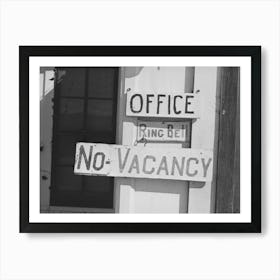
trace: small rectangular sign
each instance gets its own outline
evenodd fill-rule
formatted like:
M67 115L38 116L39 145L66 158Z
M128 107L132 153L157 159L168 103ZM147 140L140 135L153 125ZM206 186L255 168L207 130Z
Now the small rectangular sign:
M141 141L145 142L145 141L170 142L186 142L186 139L190 139L190 122L158 122L142 121L138 121L137 126L137 141Z
M164 179L192 181L198 181L203 182L212 180L213 158L213 152L208 150L181 148L168 148L129 146L88 143L76 143L76 151L74 173L81 175L99 175L115 177L128 177L141 178Z
M178 118L199 118L200 113L199 111L200 107L199 100L199 93L143 93L127 92L126 111L126 116L151 117Z

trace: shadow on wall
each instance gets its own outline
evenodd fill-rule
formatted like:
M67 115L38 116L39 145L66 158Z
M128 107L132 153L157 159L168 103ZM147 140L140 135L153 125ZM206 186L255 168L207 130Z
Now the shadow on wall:
M125 78L131 78L137 76L139 73L140 75L140 73L144 67L125 67Z

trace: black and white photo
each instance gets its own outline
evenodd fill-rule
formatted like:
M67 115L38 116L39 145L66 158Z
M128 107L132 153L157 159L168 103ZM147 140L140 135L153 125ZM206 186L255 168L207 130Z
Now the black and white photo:
M251 172L251 156L259 154L257 143L253 151L251 133L251 110L254 115L257 108L250 105L259 95L258 81L251 82L252 75L259 76L258 64L253 65L251 57L257 60L260 54L259 47L205 47L205 56L197 56L195 47L111 47L106 49L90 47L55 47L58 55L49 57L45 54L53 47L42 47L42 55L32 56L32 51L37 47L21 47L21 56L29 55L29 64L24 66L29 69L29 129L38 128L40 146L36 152L36 137L29 140L29 151L40 166L40 174L29 173L41 182L36 186L29 186L29 220L33 223L54 223L65 228L67 223L76 223L76 231L127 231L123 224L136 226L132 231L145 231L144 225L139 229L144 222L147 227L146 231L207 231L207 225L211 224L209 231L237 231L247 224L253 225L249 231L259 230L259 220L255 221L260 205L252 205L251 198L258 195L258 188L253 194ZM103 225L104 229L89 229L95 222ZM30 168L37 165L32 158ZM117 56L116 51L123 53ZM175 228L167 229L168 225Z

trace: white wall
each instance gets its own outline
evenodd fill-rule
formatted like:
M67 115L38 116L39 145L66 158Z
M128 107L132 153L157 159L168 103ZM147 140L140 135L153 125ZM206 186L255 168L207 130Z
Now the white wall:
M193 92L193 83L196 90L200 90L201 102L201 117L193 122L192 129L191 143L193 148L214 150L214 143L216 108L216 99L217 67L196 67L194 72L186 71L186 67L123 67L120 79L118 118L118 143L125 145L135 145L137 129L137 117L127 117L125 113L127 91L143 93L148 92L167 93L186 92L189 87ZM193 183L171 180L138 179L115 178L115 184L116 190L115 194L116 204L116 212L125 213L210 213L211 207L211 182L205 183ZM163 143L146 143L147 147L154 146L166 149L173 147L181 148L186 146L186 144L161 142ZM138 145L143 147L144 143L138 143Z
M172 213L187 212L187 186L186 182L182 182L171 180L137 179L127 179L119 178L116 180L116 188L117 186L116 196L120 196L119 208L115 210L121 213ZM119 144L128 145L135 145L137 129L137 117L128 117L125 115L126 93L128 89L132 92L163 92L167 93L174 92L185 92L185 67L126 67L122 69L123 73L121 81L124 85L121 89L120 93L118 115L119 113L118 128L122 136ZM146 146L155 146L164 148L171 147L182 147L181 143L147 143ZM136 144L143 147L143 143Z
M279 191L280 179L280 157L279 144L280 140L279 81L279 53L280 45L279 14L280 4L278 0L211 1L151 1L131 2L55 1L4 1L0 2L1 81L0 86L1 97L0 104L1 137L0 212L0 278L4 280L11 279L176 279L268 279L279 280L280 246L280 195ZM262 172L263 234L120 234L116 235L96 234L19 234L19 208L18 185L19 179L18 130L18 49L19 44L33 45L64 45L131 44L208 45L234 45L261 44L263 48L262 71L262 120L263 124L262 143Z

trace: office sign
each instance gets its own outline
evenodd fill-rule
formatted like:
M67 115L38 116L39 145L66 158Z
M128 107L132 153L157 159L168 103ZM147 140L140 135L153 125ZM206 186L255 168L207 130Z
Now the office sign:
M186 139L190 139L190 122L158 122L142 121L138 121L137 126L137 141L141 141L145 142L146 141L150 142L154 141L161 142L186 142Z
M208 150L180 148L168 148L129 146L88 143L76 143L76 151L74 173L80 175L99 175L117 177L151 178L156 179L165 179L191 181L199 181L203 182L212 180L213 158L213 152Z
M127 116L150 117L178 118L199 118L200 113L199 112L199 93L143 93L127 92L126 113Z

